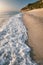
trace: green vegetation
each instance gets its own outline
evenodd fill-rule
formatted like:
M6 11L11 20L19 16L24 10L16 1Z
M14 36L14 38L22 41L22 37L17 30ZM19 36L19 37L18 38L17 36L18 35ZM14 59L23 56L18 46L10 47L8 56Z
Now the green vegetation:
M43 0L38 0L37 2L31 3L29 4L25 7L21 9L21 11L25 11L26 9L26 11L34 9L43 8Z

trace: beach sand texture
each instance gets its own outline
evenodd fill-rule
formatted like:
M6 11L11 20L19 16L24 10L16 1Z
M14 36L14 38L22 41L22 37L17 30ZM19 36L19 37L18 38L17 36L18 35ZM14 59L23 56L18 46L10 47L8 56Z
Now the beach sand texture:
M24 12L23 19L24 23L27 28L28 32L28 42L29 40L28 46L29 44L31 48L33 48L34 59L36 59L36 60L41 62L41 59L43 63L43 7L42 9L38 9L26 12L25 14Z

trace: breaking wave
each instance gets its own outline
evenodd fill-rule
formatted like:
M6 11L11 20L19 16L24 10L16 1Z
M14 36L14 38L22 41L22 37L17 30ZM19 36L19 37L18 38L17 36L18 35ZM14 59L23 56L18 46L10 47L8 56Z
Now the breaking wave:
M7 24L6 23L6 27L5 25L2 30L0 32L0 65L38 65L33 61L31 60L30 53L31 50L30 47L27 46L25 42L28 38L27 33L27 31L22 21L22 15L24 15L20 13L20 14L14 16L10 18Z

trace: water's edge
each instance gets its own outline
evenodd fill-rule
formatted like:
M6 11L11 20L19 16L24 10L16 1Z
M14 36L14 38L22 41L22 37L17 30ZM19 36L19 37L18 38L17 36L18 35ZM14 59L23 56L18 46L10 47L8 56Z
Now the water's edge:
M28 38L27 33L26 27L24 25L22 21L22 15L24 14L21 13L19 14L18 14L10 18L7 24L5 24L5 25L1 31L0 32L0 65L38 65L33 61L32 60L30 56L30 51L31 51L30 47L29 47L25 44L25 40L26 42Z

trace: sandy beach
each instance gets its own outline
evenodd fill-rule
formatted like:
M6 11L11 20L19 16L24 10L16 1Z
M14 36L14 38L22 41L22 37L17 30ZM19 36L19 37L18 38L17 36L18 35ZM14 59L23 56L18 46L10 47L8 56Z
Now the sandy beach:
M33 49L34 59L41 62L42 61L43 63L43 8L41 9L37 9L29 11L25 13L24 12L23 19L24 23L28 31L28 43L29 41L28 46L29 44L32 49Z
M24 24L26 27L27 28L27 33L28 33L28 44L32 50L31 55L35 61L36 60L37 63L42 63L42 64L39 65L43 65L43 8L42 9L36 9L26 12L25 13L23 12L23 17L19 14L22 17L23 20L22 20ZM0 30L1 30L0 32L3 30L4 27L6 26L9 21L8 22L7 21L2 21L0 22ZM10 19L11 21L15 23L16 20L17 20L17 23L19 20L16 18L16 20L15 20L15 16L14 19L15 21L12 21L13 19ZM13 26L10 23L11 27ZM2 26L2 29L1 26ZM22 25L21 26L22 27ZM21 14L22 14L22 13ZM21 20L20 21L21 21ZM18 28L18 27L17 27ZM13 29L13 28L12 28ZM23 30L23 29L22 29ZM14 50L14 49L13 49ZM33 53L33 54L32 54Z

